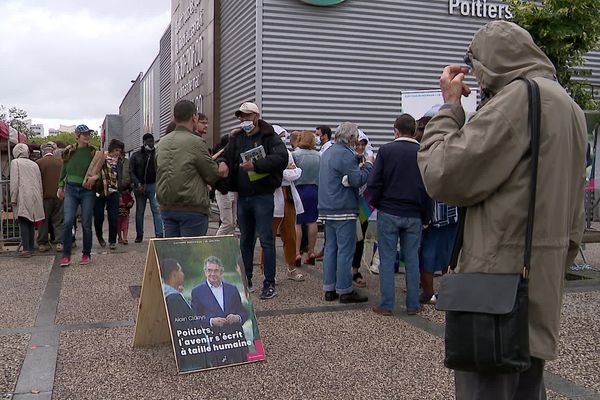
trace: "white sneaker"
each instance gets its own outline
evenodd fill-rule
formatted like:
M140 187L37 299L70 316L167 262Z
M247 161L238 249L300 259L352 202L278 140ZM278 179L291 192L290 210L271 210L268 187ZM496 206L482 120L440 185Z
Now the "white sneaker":
M427 303L428 304L430 304L435 305L437 300L437 297L435 293Z

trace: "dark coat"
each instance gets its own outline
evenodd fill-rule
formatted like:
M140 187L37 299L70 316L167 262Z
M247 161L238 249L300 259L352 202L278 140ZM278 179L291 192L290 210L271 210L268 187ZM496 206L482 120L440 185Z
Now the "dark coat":
M208 327L208 322L199 320L191 320L188 318L194 314L190 306L181 294L175 293L169 295L165 298L169 317L177 363L178 371L183 372L206 368L215 363L211 360L212 352L205 353L181 355L181 349L186 346L180 346L178 341L177 330L186 330L192 328L200 329Z
M141 149L132 154L130 158L130 172L131 182L134 187L145 184L152 184L156 182L155 153L155 149L148 151L142 146Z
M225 162L229 168L229 174L227 181L226 188L220 184L219 189L229 190L237 192L243 196L258 194L272 194L276 188L281 186L283 175L283 170L288 166L288 153L285 145L282 141L276 134L272 126L266 122L259 119L259 132L252 136L255 147L261 145L265 148L266 157L260 160L256 160L254 164L256 173L266 173L270 174L263 178L250 183L251 190L238 182L240 163L243 143L246 139L244 131L241 129L233 133L225 149L224 153L216 162Z

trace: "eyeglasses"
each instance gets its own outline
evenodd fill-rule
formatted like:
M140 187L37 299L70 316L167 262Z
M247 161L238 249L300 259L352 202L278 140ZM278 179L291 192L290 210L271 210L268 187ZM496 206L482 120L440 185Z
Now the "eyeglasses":
M464 57L463 59L465 64L471 68L473 68L473 66L471 58L469 52L467 52Z

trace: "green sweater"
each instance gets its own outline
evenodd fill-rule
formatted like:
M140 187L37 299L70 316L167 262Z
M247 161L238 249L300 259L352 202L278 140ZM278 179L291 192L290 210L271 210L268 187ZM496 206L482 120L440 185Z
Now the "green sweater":
M81 185L83 182L89 166L92 161L95 152L95 148L91 146L85 147L73 147L66 156L67 158L63 160L63 164L59 180L59 187L63 187L67 182Z

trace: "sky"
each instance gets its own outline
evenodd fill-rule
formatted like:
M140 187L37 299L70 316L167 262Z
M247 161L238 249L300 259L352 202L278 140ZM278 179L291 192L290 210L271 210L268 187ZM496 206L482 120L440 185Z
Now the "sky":
M140 72L145 73L158 53L160 40L170 21L171 0L0 0L0 104L8 108L14 106L26 110L33 123L43 123L46 134L49 128L58 128L59 124L72 125L84 123L97 131L106 114L117 114L119 106L125 95Z

